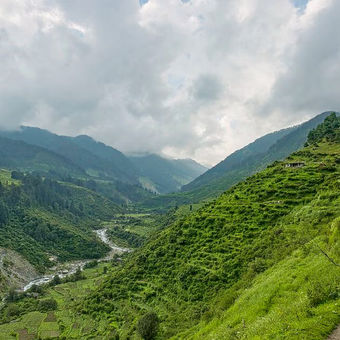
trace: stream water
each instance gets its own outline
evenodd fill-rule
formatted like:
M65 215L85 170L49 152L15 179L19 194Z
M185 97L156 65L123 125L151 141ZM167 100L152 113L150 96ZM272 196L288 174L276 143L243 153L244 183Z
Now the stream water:
M53 277L57 275L61 278L63 278L73 274L77 271L78 268L83 269L85 265L94 260L80 260L78 261L74 261L63 264L54 268L52 272L41 277L36 278L28 283L23 287L22 286L22 291L26 291L34 285L40 285L45 284L51 281ZM116 254L121 254L125 252L130 252L131 250L127 248L122 248L117 246L110 241L107 235L107 228L102 229L94 231L100 240L111 248L111 251L104 257L96 261L99 262L108 261L112 259Z

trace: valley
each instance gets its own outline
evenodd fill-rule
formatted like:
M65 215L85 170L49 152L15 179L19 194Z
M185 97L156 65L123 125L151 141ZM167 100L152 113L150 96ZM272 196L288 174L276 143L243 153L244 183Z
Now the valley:
M57 276L62 279L75 274L79 270L83 271L85 266L91 262L91 260L78 260L80 261L68 262L64 263L60 265L54 267L50 269L48 274L41 277L35 278L24 286L19 288L19 292L21 289L24 293L34 286L38 286L46 284L52 281L55 276ZM121 248L112 243L109 239L107 235L107 228L99 229L94 231L97 235L100 240L110 248L110 252L103 257L96 260L98 263L112 260L114 256L122 254L126 252L130 252L131 250L127 248Z
M4 250L4 259L12 254L19 259L13 263L3 260L0 267L4 276L2 288L3 303L0 310L0 339L7 339L241 339L326 339L340 322L340 279L339 264L340 178L340 119L336 113L326 113L307 124L285 130L261 140L214 167L191 184L208 181L200 189L156 196L138 201L120 204L98 184L105 179L85 178L69 177L8 167L0 171L0 245ZM11 279L18 268L30 267L30 274L25 278ZM243 173L239 171L245 164L250 165ZM189 200L180 201L184 194Z

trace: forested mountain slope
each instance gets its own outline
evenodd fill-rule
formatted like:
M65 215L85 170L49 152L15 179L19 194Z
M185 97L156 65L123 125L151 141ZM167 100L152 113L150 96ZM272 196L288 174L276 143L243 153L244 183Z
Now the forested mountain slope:
M302 147L306 141L308 133L333 112L325 112L318 115L312 119L300 125L272 133L258 139L254 142L230 155L224 160L187 185L182 188L182 192L153 198L148 198L141 206L151 209L161 209L173 207L181 205L194 203L216 197L233 185L251 175L263 169L269 164L274 161L283 159L293 152Z
M189 191L216 180L217 179L223 179L223 182L229 181L232 182L229 177L235 176L238 171L243 172L243 176L251 174L257 167L265 166L273 161L285 158L291 153L302 147L306 141L308 133L325 119L332 112L325 112L302 124L268 134L258 139L252 143L228 156L227 158L189 184L183 187L183 191Z
M47 172L51 175L62 176L66 174L77 179L90 180L95 180L99 191L118 203L136 202L154 196L149 192L166 193L176 191L204 172L206 168L191 160L176 160L166 159L157 155L152 155L129 158L119 151L103 143L96 141L90 137L85 135L74 137L60 136L43 129L25 126L15 131L0 131L0 145L4 146L2 165L27 171L38 171L42 173ZM148 189L143 191L142 187Z
M114 179L132 184L137 184L138 180L132 165L130 161L120 152L110 147L106 147L104 144L95 142L93 139L82 136L74 138L65 136L60 136L52 133L46 130L32 127L22 127L17 131L2 131L1 135L8 138L24 141L26 143L42 147L52 151L62 156L76 164L88 174L94 177Z
M177 191L185 184L188 183L200 175L208 169L205 167L190 159L167 159L155 154L149 154L145 155L129 156L129 158L134 165L141 177L144 181L144 185L149 185L151 190L160 193L167 193Z
M5 167L15 169L21 169L27 171L45 173L56 173L62 176L71 176L80 177L85 176L85 172L78 166L69 160L59 155L44 148L25 143L21 141L13 140L8 138L0 137L0 167Z
M92 231L98 220L109 219L122 210L109 200L90 190L70 183L59 182L36 175L24 174L16 171L12 172L1 170L0 177L0 247L11 249L19 253L38 269L42 271L53 264L48 260L51 255L56 256L59 261L87 258L98 258L104 255L109 249L99 241Z
M122 268L113 273L98 289L87 298L82 308L82 312L98 319L102 323L106 320L112 324L122 339L135 338L136 320L142 320L136 326L142 333L141 325L148 325L160 322L158 338L232 339L236 338L259 339L323 339L340 320L340 282L339 267L333 263L340 263L340 199L339 195L340 171L340 142L339 119L333 114L318 130L318 139L309 139L309 146L293 154L284 161L275 163L225 192L221 197L203 207L197 212L167 228L141 249L136 251ZM151 311L158 316L150 316Z

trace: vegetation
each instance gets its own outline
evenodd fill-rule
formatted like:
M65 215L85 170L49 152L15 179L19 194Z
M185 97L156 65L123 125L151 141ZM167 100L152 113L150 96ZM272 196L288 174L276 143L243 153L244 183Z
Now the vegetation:
M157 314L153 312L149 312L139 319L137 325L137 331L141 337L143 339L148 340L152 340L156 337L158 330L159 320Z
M328 141L335 142L340 142L340 136L339 132L340 126L340 117L335 113L330 114L325 120L323 124L321 124L314 129L309 132L308 136L307 145L314 144L321 142L324 138Z
M152 307L160 318L160 338L223 338L221 334L229 334L231 339L240 336L255 338L274 338L283 334L283 338L298 339L305 338L322 339L340 321L339 270L329 259L339 263L339 165L337 161L340 153L339 143L325 141L292 154L286 161L275 163L263 171L234 186L220 197L182 220L178 221L131 255L123 267L112 274L93 294L86 298L82 310L85 315L91 315L101 320L115 320L122 338L131 337L135 332L133 325ZM304 162L305 166L298 168L285 167L287 163ZM321 319L323 326L317 327Z
M306 147L292 154L283 161L276 161L260 172L235 185L216 199L204 205L190 205L175 208L166 215L132 214L119 214L107 225L114 241L124 234L126 245L132 245L140 239L144 245L125 256L124 261L113 261L111 265L93 262L83 273L78 271L69 283L55 277L54 283L42 288L34 287L28 295L18 296L15 290L11 293L0 314L0 337L14 339L25 331L32 337L70 339L88 338L111 339L279 339L323 339L340 323L340 150L338 117L331 115L323 124L310 133ZM90 190L65 183L49 185L55 196L46 205L35 196L36 191L22 186L34 180L14 174L13 184L4 186L4 191L20 188L20 197L27 197L46 214L52 214L47 209L65 190ZM84 200L83 216L71 213L70 206L60 208L59 214L63 219L90 220L89 207ZM11 220L11 206L4 200L8 213L7 225ZM81 211L73 193L74 209ZM85 226L79 231L87 234ZM43 186L46 179L40 179Z
M109 249L97 240L91 229L97 218L106 219L110 218L121 209L105 198L87 189L41 177L37 175L24 174L14 170L11 175L11 183L4 179L0 183L0 245L16 251L25 257L41 271L52 264L49 260L49 255L56 255L59 261L87 258L102 257Z
M281 130L264 136L258 139L254 142L228 156L227 158L187 185L182 188L182 192L148 198L139 205L146 209L159 211L184 204L190 204L214 199L232 186L251 175L263 169L274 161L283 159L301 148L307 140L307 136L310 130L314 128L324 120L332 112L325 112L302 124L291 128Z

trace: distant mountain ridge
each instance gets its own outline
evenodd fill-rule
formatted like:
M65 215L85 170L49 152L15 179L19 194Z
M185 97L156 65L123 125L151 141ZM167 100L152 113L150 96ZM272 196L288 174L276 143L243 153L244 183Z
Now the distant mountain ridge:
M60 136L43 129L23 126L20 130L1 132L1 135L14 140L20 140L26 143L42 147L61 155L74 163L83 169L89 176L116 179L127 183L134 184L138 183L137 175L132 171L133 165L128 161L124 155L117 150L109 147L111 152L111 158L105 157L100 154L95 154L92 150L105 149L105 144L99 145L93 139L89 137L85 139L83 136L75 137Z
M124 188L124 191L141 190L131 187L127 189L126 185L143 187L155 193L165 193L177 191L184 185L203 173L206 168L191 160L174 160L155 155L150 155L139 157L128 157L118 150L94 139L86 135L82 135L75 137L61 136L39 128L23 126L20 130L12 131L0 131L0 136L8 140L21 142L23 144L17 144L17 150L11 161L12 165L21 169L31 171L43 171L56 172L63 175L68 173L72 176L90 178L118 183L115 187ZM47 162L42 161L27 163L24 153L28 150L32 154L44 155ZM58 156L62 164L58 164L55 156ZM17 151L19 146L24 150ZM34 152L32 146L36 148Z
M145 154L147 155L133 156L129 156L129 158L144 180L151 179L150 189L159 193L165 193L180 190L182 185L191 181L198 176L205 172L207 168L196 162L190 159L168 159L155 154Z
M318 125L334 111L328 111L318 115L311 119L299 125L277 131L263 136L241 149L231 154L222 161L187 185L183 186L181 192L158 197L148 198L141 204L143 208L154 209L160 209L164 210L181 205L195 203L217 197L226 190L240 181L261 170L274 161L283 159L292 153L303 147L307 139L308 133Z
M309 131L314 128L323 121L328 116L333 112L331 110L318 115L310 120L299 125L284 129L271 133L259 138L243 148L233 153L218 164L196 179L182 188L183 191L190 191L198 188L214 180L227 180L227 176L233 175L233 171L245 170L247 176L257 169L260 170L273 161L287 157L291 153L302 147L306 141Z
M84 170L71 161L60 155L39 146L28 144L22 141L8 138L0 136L0 166L8 168L18 168L33 172L40 172L42 171L47 172L54 171L61 175L81 176L85 176Z

